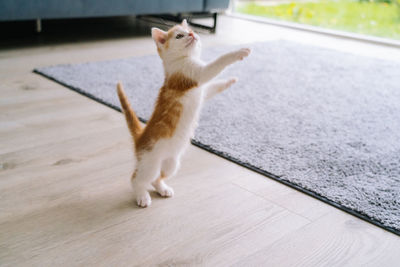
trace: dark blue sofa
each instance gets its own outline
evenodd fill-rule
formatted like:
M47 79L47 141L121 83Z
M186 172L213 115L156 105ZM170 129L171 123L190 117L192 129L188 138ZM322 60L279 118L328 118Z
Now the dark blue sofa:
M177 14L178 13L199 13L204 12L215 13L227 9L229 5L229 0L0 0L0 21L23 20L51 19L72 18L95 17L114 16L137 15Z

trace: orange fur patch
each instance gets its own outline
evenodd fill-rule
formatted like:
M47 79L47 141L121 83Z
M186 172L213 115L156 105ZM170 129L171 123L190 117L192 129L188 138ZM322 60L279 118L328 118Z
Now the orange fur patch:
M125 116L126 121L129 129L132 136L135 140L139 137L142 132L142 127L140 122L135 113L131 107L123 88L121 83L117 83L117 91L119 99L121 104L122 110Z
M166 41L164 44L165 49L168 49L169 47L169 43L170 39L174 37L175 33L174 35L176 28L177 30L178 25L177 25L173 27L169 30L168 29Z
M194 81L180 73L176 73L166 78L163 86L160 90L154 111L143 132L136 141L136 153L145 150L151 150L157 141L162 138L171 138L173 135L177 126L183 110L183 106L180 99L187 91L197 86L197 82Z
M136 168L131 177L131 180L135 179L137 174L137 170L138 171Z
M162 180L167 178L165 175L164 176L162 171L160 177L157 178L155 182L158 183L160 183Z

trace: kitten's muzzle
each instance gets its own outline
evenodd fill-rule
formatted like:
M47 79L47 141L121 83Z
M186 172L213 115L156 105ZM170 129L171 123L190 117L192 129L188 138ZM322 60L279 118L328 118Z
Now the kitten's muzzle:
M197 41L196 37L194 35L190 35L189 33L189 36L193 37L191 39L186 46L187 47L191 45L196 41Z

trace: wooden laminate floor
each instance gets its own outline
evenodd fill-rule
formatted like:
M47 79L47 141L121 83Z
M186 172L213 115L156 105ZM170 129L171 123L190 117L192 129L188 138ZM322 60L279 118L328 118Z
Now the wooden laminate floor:
M152 192L153 202L151 208L141 209L134 205L129 179L132 168L129 136L121 114L31 72L34 67L111 59L156 53L150 34L149 24L142 22L116 21L126 26L111 26L107 19L104 31L99 30L93 35L89 27L79 31L48 24L49 30L40 36L18 38L11 34L0 48L0 266L292 266L400 266L400 238L379 228L269 179L193 146L188 149L179 172L169 183L176 191L172 199L163 199ZM292 30L221 16L217 35L201 34L204 46L245 43L283 38L375 57L400 59L400 53L397 49Z

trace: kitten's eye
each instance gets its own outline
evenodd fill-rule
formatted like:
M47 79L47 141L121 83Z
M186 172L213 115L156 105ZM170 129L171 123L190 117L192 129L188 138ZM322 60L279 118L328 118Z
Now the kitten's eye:
M182 34L177 34L176 37L176 39L180 39L184 37L184 35Z

